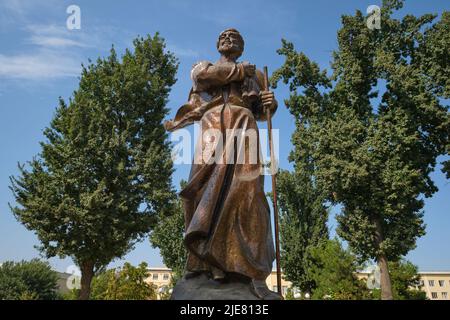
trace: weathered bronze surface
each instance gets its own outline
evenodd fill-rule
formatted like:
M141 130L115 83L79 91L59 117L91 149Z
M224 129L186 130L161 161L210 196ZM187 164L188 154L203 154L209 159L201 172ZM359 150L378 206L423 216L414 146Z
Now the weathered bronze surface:
M272 114L276 111L277 103L272 92L264 90L264 74L249 62L236 62L244 50L244 41L236 29L227 29L221 33L217 42L217 48L221 55L220 59L214 63L203 61L194 65L191 74L193 83L188 102L179 109L174 120L166 122L166 129L172 131L199 121L203 132L211 129L221 133L220 141L213 141L200 134L187 186L180 193L185 205L185 244L188 249L188 255L185 280L200 274L206 274L216 281L223 282L233 278L237 275L250 280L255 295L259 298L274 298L275 294L265 286L265 280L270 273L275 256L272 235L269 206L264 193L264 179L260 154L257 120L264 121L267 107ZM257 153L255 158L248 154L255 151L245 144L245 134L250 131L257 136ZM238 161L238 144L243 141L246 158L242 161ZM215 161L204 160L205 150L210 149L212 144L214 149L213 157Z

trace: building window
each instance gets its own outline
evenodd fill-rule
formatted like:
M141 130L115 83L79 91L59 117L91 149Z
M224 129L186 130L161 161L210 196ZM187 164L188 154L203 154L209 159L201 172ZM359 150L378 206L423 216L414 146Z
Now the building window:
M152 280L153 279L154 280L158 280L158 274L157 273L153 274Z
M163 276L163 280L169 280L169 274L164 274Z
M442 287L444 287L445 283L445 282L446 281L442 280L437 281L439 282L439 286Z
M287 294L287 291L288 287L286 286L282 286L282 294L283 296Z
M429 286L432 287L434 287L434 280L429 280L428 283L429 281Z
M278 287L277 286L273 286L272 291L277 292L278 292Z
M422 280L420 280L419 285L423 287L424 285L424 281Z
M442 292L442 297L443 299L447 299L448 297L448 293L446 292Z
M437 292L432 292L431 295L432 295L432 299L437 299L438 297Z

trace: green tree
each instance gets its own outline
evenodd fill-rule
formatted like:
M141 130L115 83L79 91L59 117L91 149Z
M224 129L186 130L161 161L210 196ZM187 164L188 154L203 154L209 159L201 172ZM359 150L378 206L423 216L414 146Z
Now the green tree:
M294 293L291 287L290 286L287 290L286 294L284 298L284 300L298 300L294 298Z
M381 30L367 28L366 19L359 10L354 16L346 15L342 16L342 27L338 32L338 48L334 53L332 67L334 72L330 77L302 53L295 51L293 44L283 40L282 48L277 51L286 58L284 65L274 73L272 80L274 85L280 80L290 85L291 95L286 104L297 120L296 149L292 159L299 162L305 157L309 157L312 164L314 180L320 193L333 204L340 204L344 207L338 218L338 234L348 242L353 252L357 253L362 260L375 259L380 266L382 299L393 299L388 267L388 261L395 261L415 247L416 239L425 234L423 215L424 197L430 197L437 189L430 177L430 173L435 169L437 157L448 152L449 115L447 106L441 98L448 97L448 77L441 76L437 69L442 65L448 66L449 58L444 62L426 53L432 51L439 57L448 55L448 51L440 52L449 46L444 30L449 28L448 13L444 13L440 21L433 24L434 16L429 14L419 17L407 15L400 20L392 18L393 11L402 7L403 1L385 0L383 4L381 15Z
M309 265L308 247L315 246L321 241L328 238L328 232L327 225L328 213L319 194L315 188L311 177L301 173L304 167L300 170L301 164L295 164L295 171L292 173L281 170L277 176L277 185L278 199L280 211L280 233L281 255L281 265L286 280L290 281L294 286L298 288L303 292L311 292L315 286L314 281L308 277L307 269Z
M339 241L336 239L321 242L318 246L309 247L310 262L310 266L306 269L310 278L314 281L316 286L313 291L312 299L353 300L366 299L370 297L370 294L365 283L356 277L356 272L360 266L357 261L357 257L348 250L343 249Z
M78 300L80 293L80 289L78 289L74 288L66 293L62 294L61 297L62 300ZM91 296L92 298L92 294L91 292ZM92 278L95 279L95 278L96 277Z
M419 288L421 288L420 277L417 266L412 263L408 261L402 260L397 261L389 262L389 270L391 278L392 284L393 298L396 300L426 300L426 293ZM372 294L373 294L374 298L379 298L381 294L379 290L374 290Z
M166 105L170 88L175 82L177 63L173 54L165 52L164 40L157 34L152 37L134 39L134 51L127 50L120 61L113 47L109 56L83 67L79 87L67 104L60 98L59 105L49 127L44 132L47 141L41 143L42 152L29 163L29 169L19 164L20 176L11 178L11 188L18 205L11 208L16 218L30 230L35 231L41 243L40 249L47 257L60 256L70 256L79 266L82 273L80 299L89 299L91 281L94 273L116 258L125 255L135 244L146 236L155 222L157 213L164 212L174 197L171 180L173 170L169 143L162 122L168 111Z
M450 98L450 34L449 30L450 22L450 12L443 12L441 19L426 30L420 40L421 45L420 50L420 54L417 55L421 62L421 71L429 88L434 91L436 95L440 96L447 99ZM443 161L443 167L442 171L446 173L447 180L450 178L450 160ZM447 141L446 150L446 154L450 154L450 141Z
M57 284L58 276L56 272L52 270L48 262L44 262L37 259L33 259L30 261L24 261L18 262L8 261L3 263L0 267L0 300L53 300L57 298Z
M90 299L95 300L107 300L109 282L114 282L116 277L117 270L114 267L113 269L103 270L102 272L98 272L92 279Z
M92 284L92 299L97 300L145 300L156 299L156 295L155 286L147 282L148 275L147 264L143 262L137 268L126 262L122 268L112 269L106 271L94 277Z
M172 281L174 282L182 276L184 271L187 255L187 251L184 242L184 233L185 229L184 210L182 201L179 197L170 212L160 214L157 224L151 232L150 239L152 246L158 248L163 259L163 263L169 268L172 269ZM182 180L179 184L182 189L186 185L186 181Z

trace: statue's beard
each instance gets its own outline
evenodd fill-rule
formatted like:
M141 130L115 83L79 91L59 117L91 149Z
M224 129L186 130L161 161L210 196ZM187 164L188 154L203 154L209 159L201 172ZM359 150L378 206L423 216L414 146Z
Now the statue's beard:
M239 46L231 44L223 44L225 45L221 45L218 50L222 55L236 58L240 57L242 53L242 49Z

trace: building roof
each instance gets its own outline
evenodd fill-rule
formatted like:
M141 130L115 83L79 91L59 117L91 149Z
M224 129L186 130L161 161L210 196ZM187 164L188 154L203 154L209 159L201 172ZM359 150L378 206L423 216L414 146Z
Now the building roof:
M450 275L450 271L419 271L418 274L423 275L428 275L426 274L435 275Z
M172 271L171 269L164 266L162 267L148 267L147 270L150 271Z

